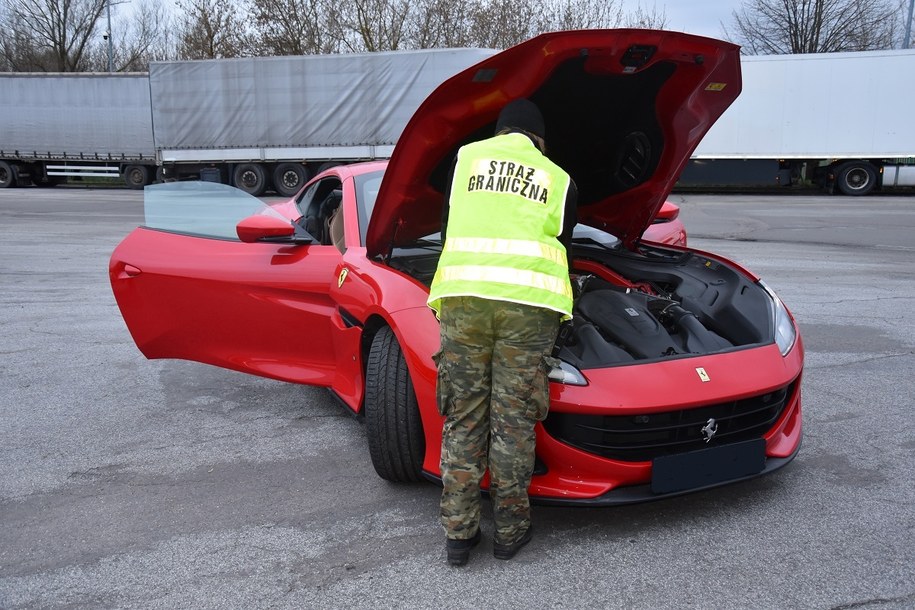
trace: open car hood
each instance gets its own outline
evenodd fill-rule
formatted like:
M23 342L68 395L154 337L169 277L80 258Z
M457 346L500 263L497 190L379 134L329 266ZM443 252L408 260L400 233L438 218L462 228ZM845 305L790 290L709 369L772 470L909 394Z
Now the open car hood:
M739 47L730 43L677 32L623 29L556 32L542 35L490 57L445 81L422 103L401 134L385 174L368 229L366 243L369 255L385 254L393 248L439 230L444 189L455 154L463 144L492 136L499 112L508 101L525 96L537 104L545 117L547 155L571 174L579 190L579 222L613 233L630 249L663 204L696 146L711 126L741 92Z

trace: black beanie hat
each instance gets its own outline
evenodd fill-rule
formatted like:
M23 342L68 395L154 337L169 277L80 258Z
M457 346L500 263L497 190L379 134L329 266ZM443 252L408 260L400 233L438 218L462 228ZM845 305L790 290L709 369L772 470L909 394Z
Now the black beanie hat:
M496 133L506 128L514 128L523 130L541 138L545 138L545 127L543 117L537 106L528 99L522 98L509 102L502 110L499 115L496 126Z

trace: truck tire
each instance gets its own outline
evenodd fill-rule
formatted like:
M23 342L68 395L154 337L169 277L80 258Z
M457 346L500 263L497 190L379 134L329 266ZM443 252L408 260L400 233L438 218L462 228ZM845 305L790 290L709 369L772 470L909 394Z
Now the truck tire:
M877 170L869 163L861 161L851 161L839 165L836 170L836 184L842 194L853 196L859 196L868 194L872 192L876 186L877 182Z
M126 187L136 190L143 189L146 185L150 183L150 172L148 166L138 165L130 165L125 168L123 176Z
M5 188L14 186L16 181L14 171L11 165L4 161L0 161L0 188Z
M236 187L256 197L262 195L267 188L266 171L262 165L253 163L238 164L233 173L233 182Z
M415 482L421 479L422 462L425 454L425 439L417 402L413 386L402 351L391 327L383 326L373 338L367 362L365 396L365 423L371 459L377 474L384 479L396 482Z
M287 163L279 163L275 169L273 175L273 182L275 190L279 195L289 197L295 195L307 181L309 177L307 168L299 163Z

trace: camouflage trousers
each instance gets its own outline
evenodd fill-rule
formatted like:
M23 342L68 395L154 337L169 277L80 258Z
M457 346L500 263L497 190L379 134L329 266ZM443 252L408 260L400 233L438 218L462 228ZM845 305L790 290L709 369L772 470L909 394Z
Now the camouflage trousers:
M488 467L490 475L489 491L493 509L496 542L508 544L518 539L530 525L530 507L527 491L532 475L535 457L535 422L546 417L549 405L548 373L554 361L549 355L558 333L560 314L544 308L472 297L450 297L443 300L440 310L442 350L434 356L438 366L437 395L439 412L447 417L443 429L441 463L443 490L441 501L441 520L449 538L465 539L474 535L480 524L480 482Z

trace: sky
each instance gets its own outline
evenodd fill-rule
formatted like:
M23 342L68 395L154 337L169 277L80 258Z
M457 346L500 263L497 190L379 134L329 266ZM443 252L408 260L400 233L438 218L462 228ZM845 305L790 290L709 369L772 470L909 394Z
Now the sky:
M653 1L659 12L663 9L667 17L667 25L664 29L682 31L721 39L724 35L720 24L730 25L732 14L735 10L739 9L742 4L740 0L654 0L648 1L642 0L642 6L651 6ZM624 6L631 4L627 2Z

